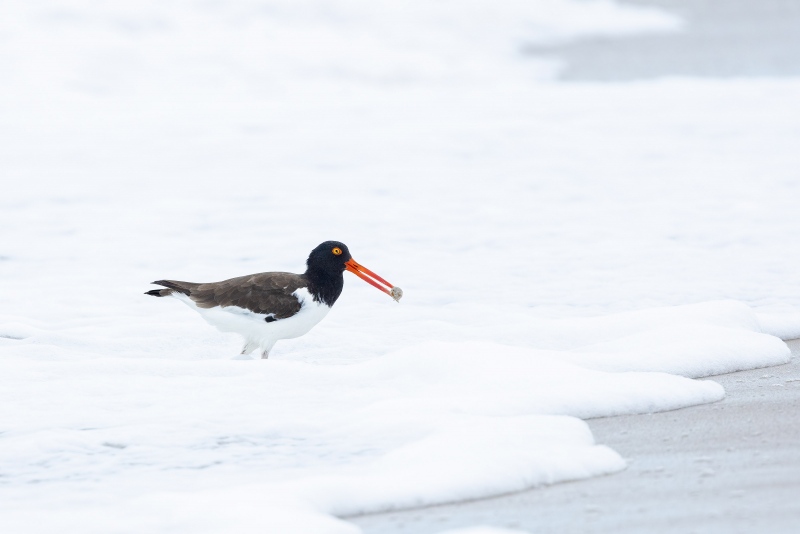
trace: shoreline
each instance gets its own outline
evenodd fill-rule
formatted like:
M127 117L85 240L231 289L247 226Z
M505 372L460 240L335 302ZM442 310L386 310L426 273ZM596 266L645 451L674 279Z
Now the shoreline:
M800 340L789 340L793 360L787 364L708 377L726 387L726 398L718 402L658 413L600 418L587 421L598 443L610 446L628 460L628 468L617 474L552 485L480 500L345 518L363 529L364 534L433 534L443 530L484 525L541 533L658 532L732 533L737 532L793 532L800 517L800 486L800 377Z

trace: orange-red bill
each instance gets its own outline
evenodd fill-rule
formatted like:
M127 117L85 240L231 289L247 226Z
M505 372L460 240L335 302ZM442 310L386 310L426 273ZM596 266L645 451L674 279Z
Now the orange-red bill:
M391 291L393 285L373 272L357 263L352 258L345 263L345 267L347 271L351 272L365 281L382 291L394 297Z

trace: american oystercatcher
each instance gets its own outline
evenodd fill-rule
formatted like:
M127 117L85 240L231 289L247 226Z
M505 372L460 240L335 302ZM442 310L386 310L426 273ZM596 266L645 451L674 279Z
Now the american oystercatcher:
M346 245L337 241L326 241L312 250L306 262L307 268L304 274L271 272L242 276L219 282L197 283L168 280L160 280L152 283L167 288L148 291L144 294L160 297L173 296L199 312L205 320L223 332L234 332L244 336L245 342L241 354L248 354L259 347L263 358L267 358L271 349L278 340L302 336L325 317L342 292L343 286L343 272L347 270L399 301L403 291L354 261Z

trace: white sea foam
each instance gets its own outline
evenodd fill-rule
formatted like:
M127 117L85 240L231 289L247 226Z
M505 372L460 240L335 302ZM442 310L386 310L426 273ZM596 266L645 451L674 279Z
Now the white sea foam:
M720 385L691 378L788 361L784 338L800 336L798 254L787 244L800 240L796 184L800 81L794 80L665 80L632 84L558 84L549 80L553 65L527 55L528 45L586 35L680 28L674 16L602 1L472 2L81 2L0 2L0 128L3 181L0 223L0 528L4 532L357 532L337 516L478 497L624 469L621 456L594 440L582 418L673 409L723 398ZM306 336L277 343L269 361L233 361L241 342L208 326L189 310L143 295L151 279L174 278L203 282L267 270L299 271L311 247L331 237L347 242L359 262L405 288L401 305L351 276L333 311Z
M326 516L356 514L472 498L622 470L625 462L612 450L596 444L582 418L673 409L723 398L720 385L663 373L597 371L562 361L573 359L575 352L533 349L478 342L421 344L364 362L333 366L282 360L241 362L228 360L184 361L138 357L36 361L24 356L35 340L6 348L0 368L6 384L0 402L15 409L4 418L4 476L14 484L2 491L10 524L50 527L34 520L40 506L48 506L50 520L66 526L82 520L76 509L127 524L130 532L152 529L172 520L189 532L216 532L228 524L275 531L290 525L304 532L347 532L348 527ZM623 371L631 360L626 350L604 352L605 365ZM773 350L773 338L761 335L751 346L753 362ZM660 366L662 360L644 352L634 367ZM719 364L718 352L695 356L708 365ZM104 531L109 524L101 521L80 528L87 532ZM93 496L80 504L62 497L64 493Z

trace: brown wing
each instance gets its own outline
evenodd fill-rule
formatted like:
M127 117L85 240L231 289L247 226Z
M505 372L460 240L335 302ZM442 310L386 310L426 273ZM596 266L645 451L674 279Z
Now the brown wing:
M243 276L219 282L209 283L196 283L166 280L162 280L155 283L186 294L201 308L236 306L261 314L272 314L276 320L290 317L300 310L301 304L293 294L297 289L308 286L304 276L291 273L273 272Z

